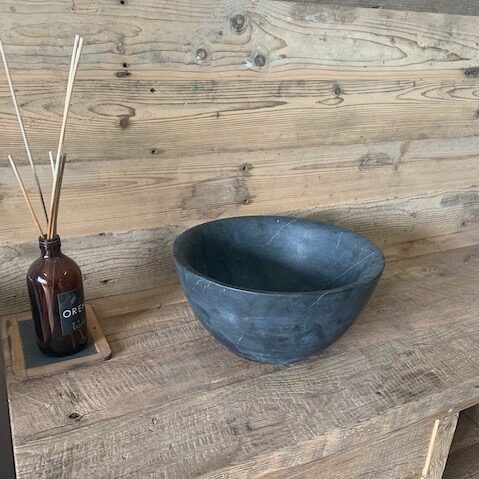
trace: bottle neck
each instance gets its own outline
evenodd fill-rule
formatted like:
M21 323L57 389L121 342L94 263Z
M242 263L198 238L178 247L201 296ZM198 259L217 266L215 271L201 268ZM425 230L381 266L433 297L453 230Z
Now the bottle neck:
M39 245L41 253L43 258L48 258L57 257L61 255L61 242L60 238L57 234L53 239L48 239L40 237L39 240Z

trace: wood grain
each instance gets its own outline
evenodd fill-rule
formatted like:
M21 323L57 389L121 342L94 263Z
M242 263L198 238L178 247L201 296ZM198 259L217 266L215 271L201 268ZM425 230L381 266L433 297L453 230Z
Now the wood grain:
M357 448L334 454L322 460L315 461L261 476L265 479L298 479L319 477L323 479L353 479L357 478L366 479L375 479L379 477L390 479L441 479L443 472L438 470L445 465L455 423L453 419L447 417L437 420L440 425L439 434L427 475L421 476L421 471L426 458L435 421L428 420L394 431L378 441L366 444ZM457 419L457 413L453 416Z
M471 138L427 140L356 145L347 147L296 148L261 152L256 158L239 153L227 154L222 153L160 160L154 157L135 161L134 169L131 160L70 163L66 168L59 223L61 236L85 235L140 229L213 219L223 216L272 213L321 207L321 209L341 204L350 206L359 203L425 195L434 192L464 192L466 197L457 201L474 204L479 174L479 137ZM0 232L0 242L17 242L31 240L34 230L27 215L18 213L25 208L11 171L0 167L0 174L4 181L0 186L0 202L5 226ZM50 167L46 162L39 171L45 182L51 181ZM28 190L34 186L29 177Z
M475 16L479 15L479 0L336 0L300 0L321 5L323 4L330 5L335 4L345 6L399 10L438 13L445 13L459 15L468 15ZM290 0L293 1L301 1L299 0Z
M281 72L293 70L298 78L301 70L362 70L366 67L387 74L401 69L411 71L457 70L477 66L477 27L475 18L466 16L394 11L346 6L270 1L182 0L166 7L156 2L112 2L105 0L76 0L74 4L57 0L40 3L30 0L7 0L0 5L0 29L15 69L24 69L25 74L32 68L49 71L57 76L58 66L66 67L68 54L64 46L80 29L85 39L84 55L79 76L94 77L98 74L116 75L119 80L144 72L153 77L157 71L215 72L231 76L245 73L252 78L263 72ZM231 19L238 13L246 17L245 28L238 33L231 28ZM52 17L63 27L54 31L48 28ZM265 56L265 66L257 66L255 60L257 53ZM207 57L198 61L197 51L203 47Z
M405 141L429 138L449 138L479 135L479 83L477 79L425 80L412 75L408 80L345 80L339 76L333 80L215 80L169 81L124 79L120 82L113 80L77 80L72 102L65 146L70 162L112 160L153 159L157 165L170 158L187 157L221 152L226 156L234 152L243 152L253 164L265 151L309 146L317 149L329 145L349 145L359 143L375 143L399 140ZM30 79L16 83L36 162L48 165L48 153L56 144L64 99L64 82L36 82ZM11 154L17 159L24 158L24 151L5 84L0 81L0 123L4 127L0 148L0 165L7 165L6 155Z
M322 460L318 460L289 468L269 474L261 475L261 479L301 479L310 478L333 479L375 479L379 478L390 479L418 479L424 460L428 446L431 428L431 421L427 420L398 430L377 441L371 442L359 447L332 455Z
M427 456L421 476L421 479L441 479L443 475L457 423L459 415L459 413L453 413L437 420L436 419L438 427L434 427L432 432Z
M76 261L82 269L86 299L90 299L132 291L177 283L171 256L171 244L176 235L181 230L177 227L170 227L147 230L135 230L129 233L117 234L102 234L86 237L75 238L63 242L62 250ZM38 245L33 243L24 243L17 245L0 247L5 262L0 284L1 314L28 309L25 275L28 267L39 254Z
M305 208L284 212L316 221L323 220L344 226L366 235L381 246L389 259L413 256L476 243L479 232L479 215L477 201L478 189L467 189L379 201L370 201L361 203ZM155 228L136 230L123 233L103 233L83 237L63 238L62 250L79 264L83 273L87 300L145 290L155 289L154 296L159 295L159 302L169 302L178 284L171 254L173 240L185 227L195 224L187 220L188 211L182 211L180 205L177 212L183 215L183 222ZM0 259L3 273L0 277L0 311L5 314L28 309L27 291L25 285L25 275L29 266L39 254L37 243L25 242L14 245L0 245ZM281 204L278 198L276 208L272 206L254 210L242 208L236 213L245 214L253 212L276 212ZM64 192L64 209L70 192ZM128 203L123 208L125 222ZM211 204L206 214L211 214L214 210ZM350 188L359 187L353 180ZM105 217L102 227L109 225ZM133 201L134 195L128 195L129 201ZM97 222L101 222L102 217L99 213ZM199 216L198 221L209 219ZM130 227L135 227L134 223L130 220ZM87 205L87 198L81 205ZM269 193L271 201L272 192L270 188ZM138 205L143 204L139 198Z
M83 0L6 0L0 3L0 27L44 188L52 182L47 152L54 146L60 122L71 38L80 31L86 40L65 146L69 156L59 222L65 250L83 267L87 298L93 301L114 354L112 361L23 383L16 381L6 358L18 477L114 478L163 477L218 479L342 477L417 479L423 468L434 420L441 419L427 474L439 476L453 431L455 412L479 401L477 370L479 335L477 326L479 246L448 250L477 243L479 231L479 61L478 2L438 0L362 1L347 0L340 5L264 0L180 0L175 2ZM341 224L369 236L384 249L390 261L376 296L354 327L325 352L300 364L284 367L250 363L227 352L208 335L181 300L170 252L174 236L193 224L227 215L284 213ZM15 312L27 307L23 272L38 253L34 235L6 162L6 153L24 157L3 74L0 69L0 217L0 313ZM472 433L454 451L448 469L458 474L460 462L477 454ZM243 14L244 26L235 31L233 18ZM34 195L34 184L29 180L26 187Z
M304 362L286 368L248 362L229 353L205 332L182 303L140 313L102 319L101 324L115 355L110 361L78 370L75 374L58 374L40 381L18 382L8 373L8 384L12 413L18 477L52 477L61 473L76 477L146 477L153 475L168 477L243 478L270 475L359 448L372 441L379 441L395 431L429 419L429 429L435 419L467 407L479 400L476 358L479 341L477 322L477 276L479 269L479 250L476 246L391 262L377 292L365 312L348 333L323 353ZM71 421L67 416L73 412L81 414L81 421Z

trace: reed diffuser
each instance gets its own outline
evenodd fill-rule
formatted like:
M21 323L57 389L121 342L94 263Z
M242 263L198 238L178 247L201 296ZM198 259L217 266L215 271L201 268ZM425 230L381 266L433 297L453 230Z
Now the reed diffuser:
M49 157L53 173L53 184L48 213L45 203L44 197L31 152L12 81L3 45L0 40L0 50L13 103L29 163L33 173L46 223L46 232L45 234L13 158L8 154L8 158L32 218L40 234L39 241L40 257L33 262L27 273L27 283L32 314L38 347L46 354L56 356L65 356L79 351L85 347L88 341L86 315L81 270L75 262L61 252L61 242L57 232L57 222L62 181L67 156L63 151L63 146L70 102L83 44L83 39L77 35L74 42L59 140L55 160L51 151Z

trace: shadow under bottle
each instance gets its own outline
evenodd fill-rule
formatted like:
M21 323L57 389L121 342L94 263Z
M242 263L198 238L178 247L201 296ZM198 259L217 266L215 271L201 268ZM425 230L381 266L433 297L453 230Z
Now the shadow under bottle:
M79 266L70 258L61 252L61 243L59 235L52 239L39 237L40 257L31 264L27 274L27 282L32 314L35 328L37 343L40 349L45 353L52 356L63 356L73 354L85 348L88 342L86 314L83 291L82 275Z

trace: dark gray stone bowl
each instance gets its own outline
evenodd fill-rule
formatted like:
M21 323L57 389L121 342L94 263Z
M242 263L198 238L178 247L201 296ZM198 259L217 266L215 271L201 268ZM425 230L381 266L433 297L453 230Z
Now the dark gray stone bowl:
M296 218L277 216L252 216L222 219L199 225L182 233L174 242L174 257L181 284L190 305L197 317L211 334L236 354L256 361L272 363L290 363L322 350L338 338L358 316L370 298L384 268L384 258L380 249L369 240L353 232L325 223L308 221Z

